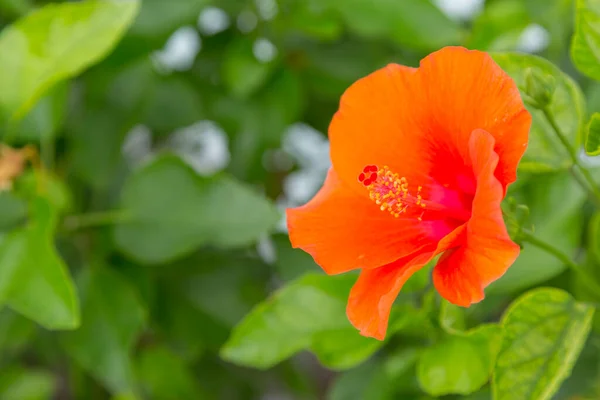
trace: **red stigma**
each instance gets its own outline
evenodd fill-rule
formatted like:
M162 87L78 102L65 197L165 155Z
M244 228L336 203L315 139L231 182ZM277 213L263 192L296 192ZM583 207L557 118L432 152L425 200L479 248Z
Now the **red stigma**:
M365 187L370 185L375 182L378 178L378 173L377 175L378 167L375 165L366 165L363 169L363 171L358 175L358 179Z

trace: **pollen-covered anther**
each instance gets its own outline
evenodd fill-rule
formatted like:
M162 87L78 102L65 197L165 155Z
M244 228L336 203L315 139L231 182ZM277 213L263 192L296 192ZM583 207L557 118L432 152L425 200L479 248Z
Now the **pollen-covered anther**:
M382 211L387 211L397 218L408 210L411 205L420 209L424 209L426 205L421 195L422 186L418 186L415 194L410 193L407 179L393 172L386 166L379 168L375 165L367 165L358 176L358 180L368 189L370 198L377 204ZM417 219L422 220L424 210Z

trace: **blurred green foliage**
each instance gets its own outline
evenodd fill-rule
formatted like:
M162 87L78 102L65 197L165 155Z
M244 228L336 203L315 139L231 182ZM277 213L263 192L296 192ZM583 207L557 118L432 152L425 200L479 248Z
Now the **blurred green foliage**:
M319 188L328 166L326 131L343 91L354 81L391 61L416 67L422 57L446 45L460 45L487 51L515 79L533 116L531 141L509 196L531 210L523 223L600 278L599 216L570 174L573 163L536 100L531 76L553 84L553 94L543 101L571 145L597 155L600 91L600 6L593 0L199 0L86 0L82 1L0 0L0 132L3 144L37 149L24 168L0 182L0 382L0 399L22 400L35 399L331 399L596 399L600 397L600 318L593 315L595 297L563 262L536 248L526 247L512 269L488 289L485 301L465 310L440 301L430 285L430 267L410 278L393 309L385 342L361 337L346 319L345 304L355 274L326 277L307 254L291 248L282 220L284 207L302 204ZM600 180L599 163L582 152L582 159Z

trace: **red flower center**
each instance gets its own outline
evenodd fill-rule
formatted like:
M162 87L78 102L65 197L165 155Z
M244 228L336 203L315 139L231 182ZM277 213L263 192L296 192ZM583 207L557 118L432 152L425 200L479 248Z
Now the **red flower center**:
M468 210L430 201L425 201L421 195L422 186L417 186L416 192L411 193L407 179L390 170L388 166L384 166L380 168L375 165L366 165L358 176L358 180L368 189L370 199L380 206L380 210L387 211L396 218L410 210L416 210L417 220L422 221L425 211L433 211L442 212L445 216L462 221L467 221L472 213Z
M408 182L405 177L401 177L396 173L392 172L387 166L380 168L374 165L369 165L364 167L363 171L358 176L359 181L368 189L370 198L379 206L382 211L387 211L397 218L402 214L406 212L409 207L413 206L421 208L427 207L420 194L423 187L419 186L415 195L411 194L408 188ZM417 219L422 220L423 211Z

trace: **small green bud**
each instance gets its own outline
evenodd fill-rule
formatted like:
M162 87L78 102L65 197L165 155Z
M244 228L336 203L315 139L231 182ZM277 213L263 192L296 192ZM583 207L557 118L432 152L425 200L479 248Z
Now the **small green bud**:
M530 213L529 209L526 205L520 204L513 197L508 197L503 208L503 215L508 233L512 240L520 244L523 230L529 226L529 217ZM530 227L530 229L534 227Z
M525 72L525 83L526 93L530 98L534 106L541 109L547 106L551 103L556 87L556 83L555 79L552 75L544 73L537 68L528 68Z

